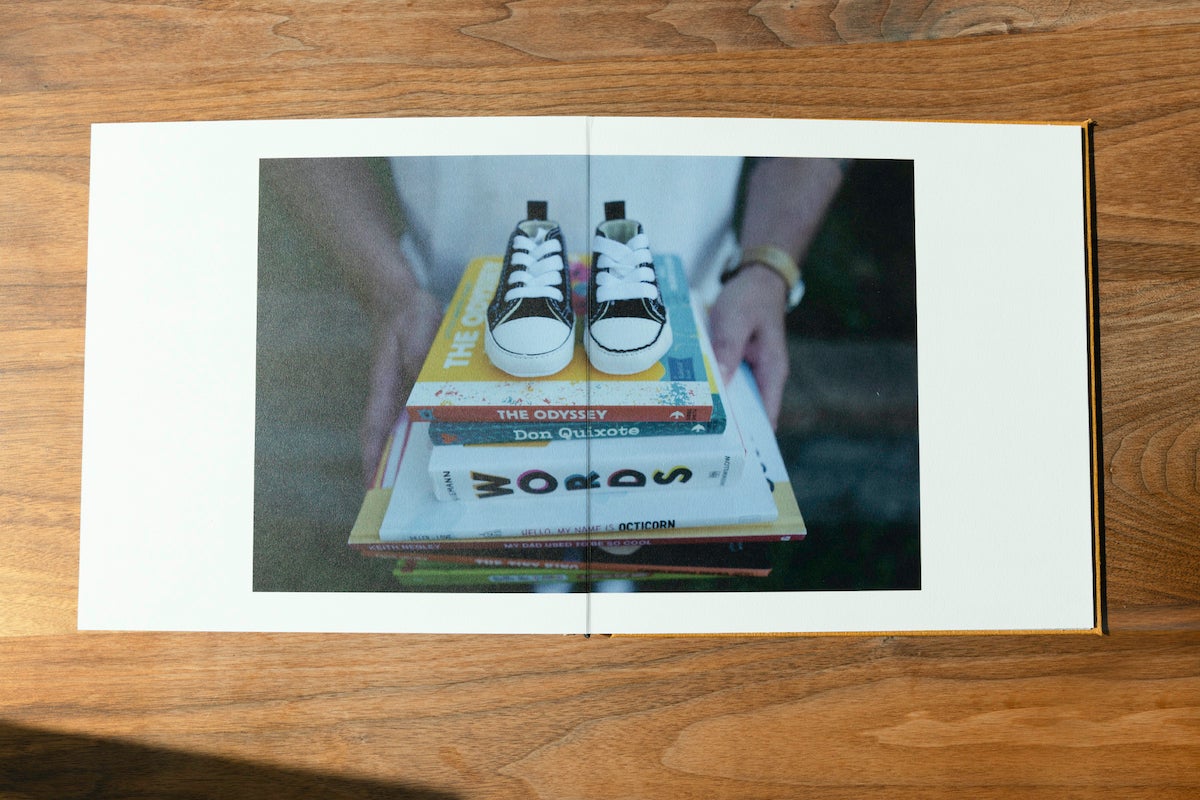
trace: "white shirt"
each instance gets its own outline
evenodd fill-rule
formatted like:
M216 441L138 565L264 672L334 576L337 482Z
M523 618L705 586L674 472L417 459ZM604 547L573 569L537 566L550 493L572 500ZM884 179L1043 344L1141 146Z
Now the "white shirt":
M703 301L711 302L719 289L719 273L738 252L732 224L742 158L667 156L437 156L391 158L393 175L408 224L403 244L406 257L425 287L447 303L466 264L477 256L502 255L514 226L526 218L526 200L548 201L548 217L560 223L570 253L588 254L595 225L603 221L605 201L624 200L627 218L641 221L653 251L678 255Z

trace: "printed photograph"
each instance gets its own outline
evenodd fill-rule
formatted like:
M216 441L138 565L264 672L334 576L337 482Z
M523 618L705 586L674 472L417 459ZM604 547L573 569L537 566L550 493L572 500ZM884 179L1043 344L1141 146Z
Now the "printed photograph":
M390 158L264 159L260 161L255 414L253 587L256 592L709 592L916 590L921 588L914 173L913 161L679 156L402 156Z

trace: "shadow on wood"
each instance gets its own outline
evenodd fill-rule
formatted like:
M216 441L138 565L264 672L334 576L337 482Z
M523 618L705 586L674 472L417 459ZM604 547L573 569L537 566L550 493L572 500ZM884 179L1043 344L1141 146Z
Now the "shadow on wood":
M45 800L79 797L98 798L154 797L161 798L217 798L234 797L244 800L291 798L418 800L453 800L457 795L422 787L315 773L142 745L137 743L36 729L0 722L0 796Z

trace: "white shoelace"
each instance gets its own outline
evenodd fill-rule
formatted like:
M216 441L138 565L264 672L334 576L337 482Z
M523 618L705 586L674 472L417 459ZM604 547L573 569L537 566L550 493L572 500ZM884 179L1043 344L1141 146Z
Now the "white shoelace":
M522 298L541 297L562 301L564 296L561 288L563 264L561 241L557 238L545 239L549 229L540 229L534 239L521 235L514 236L511 263L525 268L512 273L509 278L510 289L505 294L506 301Z
M593 251L597 253L596 276L597 287L596 298L598 302L639 298L654 299L658 297L658 289L653 283L655 276L653 268L643 265L653 262L646 233L639 233L626 244L599 235L594 238Z

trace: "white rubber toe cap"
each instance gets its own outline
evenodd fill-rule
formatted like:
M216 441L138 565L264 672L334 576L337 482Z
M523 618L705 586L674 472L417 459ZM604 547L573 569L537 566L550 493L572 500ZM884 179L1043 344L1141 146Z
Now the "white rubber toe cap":
M535 356L550 352L556 351L572 333L571 329L558 320L535 317L526 317L503 323L492 330L492 337L498 346L518 356Z
M501 370L517 377L545 377L561 371L572 361L575 344L574 329L558 321L542 318L529 317L507 322L488 332L485 338L485 350L490 361Z
M639 350L652 344L660 335L663 325L653 320L628 318L603 319L591 325L591 334L596 343L608 350L622 352Z

